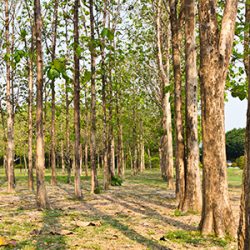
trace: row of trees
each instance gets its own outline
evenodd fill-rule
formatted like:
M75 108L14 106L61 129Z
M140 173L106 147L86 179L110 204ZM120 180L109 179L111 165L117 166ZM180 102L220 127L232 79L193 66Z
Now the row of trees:
M11 193L15 189L14 163L15 147L20 149L20 155L28 155L29 183L30 190L34 189L33 172L33 155L35 149L37 194L37 203L40 208L48 208L49 206L44 179L45 155L49 155L51 170L51 184L56 186L56 157L60 154L62 168L67 170L69 183L73 167L75 192L77 198L82 199L80 176L84 157L86 175L89 157L91 168L91 193L100 192L100 184L97 177L97 159L102 162L104 178L103 188L107 190L115 176L115 166L119 177L123 177L125 165L130 165L134 174L145 170L145 147L149 158L159 149L161 172L170 189L174 189L174 165L176 176L176 196L179 202L179 210L202 211L200 227L203 234L214 233L219 236L236 235L236 223L233 217L229 199L227 182L224 117L224 97L225 89L231 89L234 96L245 96L245 89L232 78L240 75L233 66L241 56L237 49L234 26L241 43L244 37L244 46L245 72L249 71L249 2L244 3L245 15L245 22L242 13L242 6L237 0L217 1L198 1L198 19L196 13L196 0L116 1L77 1L16 1L6 0L0 3L0 7L5 9L2 26L4 39L1 46L4 56L2 60L3 83L1 97L1 113L3 142L8 189ZM245 179L239 235L239 244L242 249L249 249L249 194L249 166L244 173ZM199 163L199 137L202 137L203 153L203 189L201 190ZM21 124L15 124L15 119L21 120L23 116L29 122L17 132L13 130ZM201 120L202 134L199 128L199 106L201 110ZM36 131L34 136L34 107L36 111ZM240 22L236 21L238 9ZM229 62L233 50L233 62ZM22 143L28 142L28 150ZM247 153L247 167L250 161ZM32 101L35 93L36 104Z

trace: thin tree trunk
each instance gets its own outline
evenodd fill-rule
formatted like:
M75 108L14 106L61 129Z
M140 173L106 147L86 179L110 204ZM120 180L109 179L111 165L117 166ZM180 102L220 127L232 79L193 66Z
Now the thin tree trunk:
M234 237L236 234L236 228L235 221L229 199L227 177L225 143L224 108L224 97L225 85L233 42L235 22L237 13L237 0L230 0L226 1L221 27L221 31L219 34L219 29L217 21L217 12L216 14L217 5L216 1L209 1L201 0L199 7L200 31L200 45L201 67L200 73L201 81L202 114L203 158L203 201L202 216L200 226L203 234L210 234L214 233L218 236L223 237L227 233Z
M51 184L53 185L57 185L56 174L56 165L55 146L55 80L52 80L51 85L52 98L51 101L52 104L51 109L51 115L52 113L51 120L51 168L52 172L51 179ZM54 61L56 56L57 36L58 16L58 0L54 0L54 16L53 25L52 44L52 54L51 56L52 62Z
M6 95L7 117L7 146L6 159L8 187L8 192L13 192L15 188L14 165L14 134L13 107L11 93L11 69L10 58L7 58L6 63ZM5 28L6 50L6 55L10 55L10 44L9 29L10 24L9 11L9 1L5 0Z
M169 85L169 47L170 43L169 38L170 29L169 27L169 23L166 24L166 40L165 44L166 50L165 66L163 63L163 59L162 46L163 42L162 27L162 0L159 0L157 4L157 15L156 19L157 33L158 62L160 76L161 78L161 88L162 118L163 135L161 139L161 159L160 164L161 162L162 177L167 180L169 189L174 189L173 170L173 157L172 134L171 111L170 100L169 102L170 95L168 91L166 94L166 89Z
M65 168L64 153L64 144L62 140L61 143L61 159L62 171L63 175L65 172Z
M248 89L248 108L247 115L246 138L246 143L245 148L246 154L245 159L246 163L243 172L243 186L241 200L240 213L240 217L238 233L238 250L246 250L250 249L250 196L249 192L250 188L250 55L249 51L250 47L250 25L249 27L250 19L250 3L246 1L245 8L245 21L244 44L244 60L245 70L247 75Z
M43 132L43 64L42 41L42 24L41 9L40 0L34 0L35 8L35 30L37 58L36 65L37 63L37 101L36 106L37 104L36 117L36 132L37 136L36 141L36 165L37 187L37 204L39 209L45 209L49 207L44 177L45 165L44 143Z
M202 202L201 187L199 164L199 156L198 133L198 105L197 101L198 87L197 75L196 58L195 15L195 0L185 0L185 27L186 41L185 45L186 59L186 161L185 186L186 184L184 201L179 202L182 204L181 210L201 211Z
M80 144L80 175L82 175L82 169L83 157L83 153L82 144Z
M95 83L96 73L96 53L94 47L95 46L92 46L91 51L91 142L90 146L91 162L91 167L92 171L91 178L91 193L93 193L97 192L98 186L97 174L96 163L96 87ZM90 12L90 17L91 37L91 41L93 42L95 38L94 19L94 7L93 0L90 0L89 4Z
M24 158L25 172L26 174L27 170L27 162L25 154L23 157Z
M182 105L182 87L181 64L181 39L182 41L181 32L181 17L178 13L177 6L178 1L173 0L169 0L170 6L170 17L172 37L172 56L174 72L174 86L175 88L174 92L175 98L174 96L175 102L175 117L176 141L175 156L176 178L176 197L182 202L185 191L185 164L184 160L185 154L184 138L183 133ZM181 204L178 205L181 207Z
M85 176L88 176L88 145L85 141Z
M31 30L32 34L31 41L31 47L30 51L31 55L28 60L28 64L29 84L29 90L28 115L28 128L29 132L28 137L28 184L29 190L34 190L34 186L33 167L33 116L33 83L34 79L33 78L33 63L34 43L34 28L32 24Z
M77 49L79 45L79 13L78 15L79 9L79 0L75 0L74 9L74 45L75 43L74 50L74 109L75 139L74 153L74 157L75 181L74 179L75 187L75 196L80 199L82 198L81 186L80 171L80 73L79 56L77 52Z
M149 164L149 168L152 169L152 164L151 157L150 148L148 148L148 156Z
M103 118L103 145L104 143L103 150L103 163L104 177L104 181L103 186L104 184L104 188L106 191L109 187L111 179L110 177L110 173L108 165L108 141L107 120L107 102L106 98L107 84L107 80L105 58L106 54L105 53L105 46L106 42L104 37L102 40L101 53L101 57L102 77L102 98ZM104 0L103 15L103 28L107 27L106 26L107 12L107 2L108 1Z

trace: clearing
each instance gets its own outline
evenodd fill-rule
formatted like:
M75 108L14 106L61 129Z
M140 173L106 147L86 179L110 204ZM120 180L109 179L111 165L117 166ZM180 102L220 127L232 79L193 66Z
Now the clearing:
M113 187L108 191L94 196L89 193L90 177L82 177L84 197L83 201L75 200L73 186L66 184L66 177L60 173L58 177L58 186L52 187L49 183L50 178L46 174L47 189L52 210L42 211L37 211L34 193L27 191L27 175L16 170L17 186L15 195L6 193L6 184L3 180L5 175L1 169L0 196L0 243L4 238L11 243L0 249L50 250L89 249L118 250L127 249L132 250L155 249L236 249L236 242L229 239L219 239L211 236L204 238L196 231L199 223L200 215L191 212L184 214L177 210L173 191L166 190L166 183L161 179L159 170L146 171L138 176L131 176L128 171L126 180L121 187ZM229 169L229 189L235 217L238 219L241 188L241 170Z

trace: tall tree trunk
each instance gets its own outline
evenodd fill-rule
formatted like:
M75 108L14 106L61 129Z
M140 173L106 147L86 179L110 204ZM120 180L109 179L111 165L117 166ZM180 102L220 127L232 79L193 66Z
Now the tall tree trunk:
M61 159L62 171L63 175L65 172L65 168L64 153L64 144L62 140L61 143Z
M150 148L148 148L148 156L149 164L149 168L152 169L152 164L151 155Z
M248 89L248 107L247 116L246 139L246 143L245 148L246 154L245 158L246 162L243 173L243 187L241 200L240 213L240 219L238 233L238 250L246 250L250 249L250 196L249 192L250 188L250 52L249 54L250 46L250 25L249 27L250 19L250 5L249 1L246 1L245 8L245 21L244 44L244 60L245 70L247 75Z
M10 58L7 58L6 63L6 95L7 117L7 147L6 158L8 182L8 192L13 192L15 188L14 165L14 122L12 97L11 92L11 65ZM6 55L10 55L10 42L9 31L10 27L9 6L9 1L5 0L5 28L6 50Z
M227 175L226 163L225 142L224 109L224 95L226 78L230 59L234 35L234 30L237 11L237 0L230 0L226 1L221 27L221 31L219 34L219 27L217 21L217 2L201 0L199 7L200 29L200 45L201 67L200 73L201 79L202 117L203 143L203 201L202 216L200 226L203 234L209 234L214 233L218 236L223 236L227 233L230 235L235 236L236 231L235 222L230 204L228 192Z
M96 72L96 53L93 45L91 48L91 142L90 146L91 162L92 175L91 176L91 193L95 193L97 191L98 187L97 173L96 164L96 88L95 84ZM90 12L90 18L91 36L91 40L93 44L95 38L95 34L94 21L95 23L94 16L94 7L93 0L90 0L89 4Z
M80 144L80 175L82 175L82 169L83 157L83 153L82 144Z
M181 210L192 211L201 211L202 200L201 189L200 173L199 166L199 156L198 133L198 105L197 100L198 86L197 75L196 58L195 15L195 0L185 0L185 29L186 41L185 45L186 63L186 161L185 186L186 184L184 202L183 200Z
M40 0L34 0L35 10L35 22L34 20L35 26L36 40L37 62L36 60L37 68L37 87L36 120L36 166L37 188L37 204L39 209L44 209L49 207L46 190L44 177L45 165L44 141L43 132L43 63L42 40L42 22L41 9Z
M183 197L185 192L185 151L183 131L182 106L182 87L181 64L181 42L182 38L181 33L181 26L182 16L179 14L178 16L178 7L177 5L179 1L169 0L170 6L170 17L172 37L172 53L174 73L174 85L175 89L174 93L175 97L174 96L175 102L175 117L176 141L175 156L176 178L176 197L181 201L183 201ZM181 204L178 205L181 207Z
M170 95L168 91L166 94L166 87L169 87L170 83L169 82L169 29L169 23L166 24L166 39L165 43L166 51L165 66L163 63L163 58L162 47L163 43L162 24L162 0L159 0L157 4L157 15L156 19L157 33L158 62L160 76L161 78L161 83L160 88L161 90L162 118L163 135L161 139L161 161L160 161L162 173L162 177L167 180L169 189L174 189L173 157L172 134L171 111L171 106L169 101Z
M77 49L79 45L79 3L80 5L79 0L75 0L74 9L74 113L75 135L74 157L75 179L74 181L75 185L75 196L80 199L82 198L81 186L80 171L80 73L79 56L77 52Z
M107 92L106 94L107 88L107 78L106 71L105 56L106 58L105 49L106 42L105 38L102 39L101 52L101 57L102 77L102 98L103 118L103 163L104 177L104 181L103 186L104 184L104 188L106 191L109 187L111 181L109 168L108 165L108 140L107 119ZM106 27L107 15L107 2L108 1L104 0L103 15L103 20L102 24L104 29Z
M84 156L85 160L85 176L88 176L88 145L86 141L85 143L85 158Z
M66 111L66 149L65 160L67 172L67 183L70 184L71 182L71 178L72 162L70 152L70 134L69 113L69 108L70 104L69 97L69 90L68 90L70 86L69 83L70 83L69 80L65 80L65 93ZM65 36L67 48L67 61L69 56L68 54L69 48L68 22L67 18L65 18Z
M30 51L31 55L28 60L28 64L29 84L29 90L28 115L28 128L29 132L28 139L28 184L29 190L34 190L34 186L33 167L33 151L32 147L33 143L33 117L32 119L33 111L33 63L34 43L34 28L32 24L31 30L32 34L31 43L31 49Z
M56 185L57 184L56 175L56 166L55 147L55 80L52 80L51 85L52 98L51 103L52 103L51 110L51 157L51 168L52 172L51 179L51 183L52 185ZM51 56L52 62L55 60L56 56L57 36L58 16L58 0L55 0L54 3L54 16L53 25L52 44L52 54Z

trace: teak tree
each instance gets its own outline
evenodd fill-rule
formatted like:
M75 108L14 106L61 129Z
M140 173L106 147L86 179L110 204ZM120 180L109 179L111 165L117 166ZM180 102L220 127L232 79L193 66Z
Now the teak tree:
M35 27L36 47L36 51L37 55L36 57L37 77L37 81L36 86L37 90L36 105L36 168L37 190L37 202L38 208L44 209L49 207L44 177L45 165L44 141L43 130L43 62L42 39L42 22L41 7L40 0L34 0L34 23Z
M213 233L221 237L227 234L235 236L236 230L235 220L232 214L232 210L229 199L227 179L225 141L224 108L224 97L225 85L231 53L234 37L234 31L237 12L237 0L227 0L225 4L221 27L220 29L217 17L217 1L211 1L201 0L199 4L200 43L200 72L201 88L202 110L202 127L203 149L203 201L202 216L200 226L203 234L209 234Z

